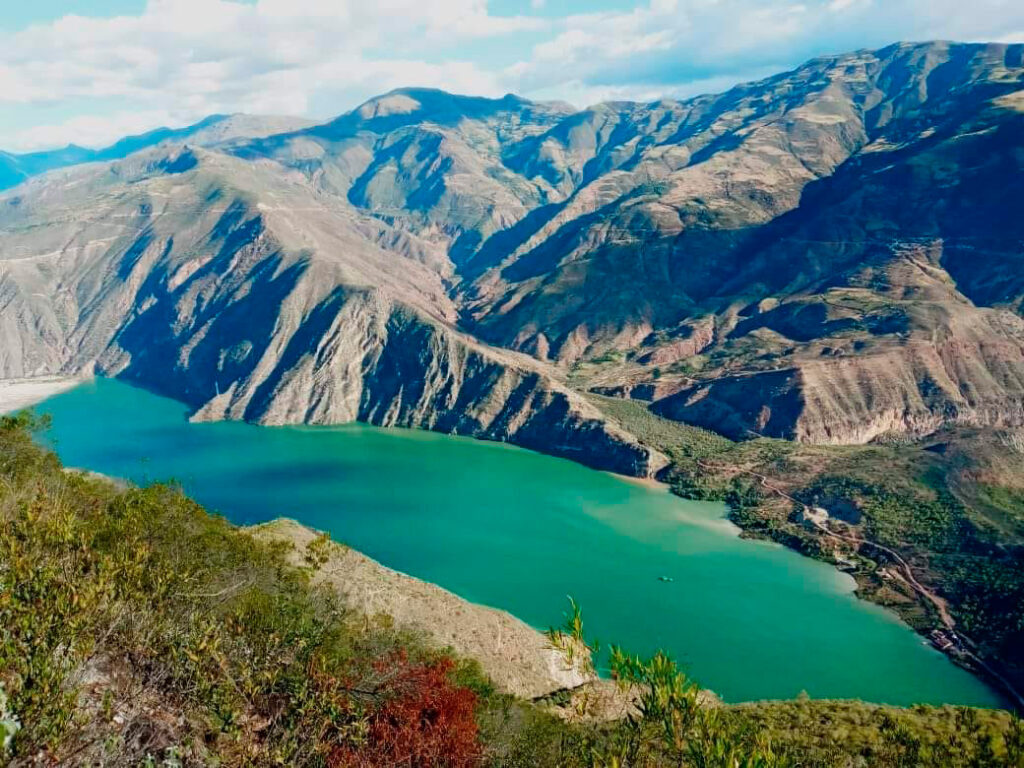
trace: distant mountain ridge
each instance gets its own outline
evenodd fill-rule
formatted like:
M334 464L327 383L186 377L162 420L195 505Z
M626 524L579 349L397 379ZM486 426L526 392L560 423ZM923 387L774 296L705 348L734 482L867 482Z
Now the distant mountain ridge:
M192 125L177 129L163 127L138 135L126 137L105 148L91 149L71 144L64 148L19 154L0 151L0 190L7 189L35 176L57 169L92 162L105 162L124 158L131 154L163 143L188 141L203 147L238 138L254 138L309 127L314 121L301 118L233 114L229 115L212 115Z
M393 90L324 125L223 129L223 117L193 133L142 137L109 148L119 160L52 171L0 196L0 375L17 376L90 368L146 382L192 403L200 417L324 423L358 419L506 439L626 473L652 474L665 462L595 410L581 391L642 398L657 412L739 437L760 434L817 442L866 442L891 433L918 436L947 424L1024 425L1024 225L1014 211L1024 187L1024 45L937 42L823 57L772 78L686 101L603 104L584 110L510 96L491 100L426 89Z

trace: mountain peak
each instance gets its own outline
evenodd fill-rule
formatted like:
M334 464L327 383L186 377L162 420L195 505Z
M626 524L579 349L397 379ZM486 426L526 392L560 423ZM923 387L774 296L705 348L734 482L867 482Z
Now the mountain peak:
M456 113L472 116L532 106L534 102L511 93L499 98L492 98L459 94L435 88L419 87L401 87L370 99L352 111L364 119L417 112L421 112L432 117L436 115L445 116Z
M397 89L383 95L368 100L354 110L362 119L367 120L399 114L408 114L421 110L421 103L413 94L410 89Z
M321 127L314 129L314 133L328 139L337 139L364 130L379 132L390 131L412 123L429 123L445 126L455 126L467 119L484 121L515 113L542 112L566 114L572 110L556 104L537 103L513 94L495 98L457 94L434 88L418 87L402 87L369 99L354 109Z

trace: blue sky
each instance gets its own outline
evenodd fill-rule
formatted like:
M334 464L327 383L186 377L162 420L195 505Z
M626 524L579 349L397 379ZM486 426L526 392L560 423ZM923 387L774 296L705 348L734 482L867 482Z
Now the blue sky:
M96 146L162 125L181 126L210 114L239 111L330 118L379 93L401 86L431 86L459 92L495 96L511 92L538 99L561 99L582 106L609 99L681 98L730 86L798 65L807 58L902 40L942 39L1024 41L1024 3L1019 0L728 0L40 0L10 2L0 12L0 149L27 151L73 143Z

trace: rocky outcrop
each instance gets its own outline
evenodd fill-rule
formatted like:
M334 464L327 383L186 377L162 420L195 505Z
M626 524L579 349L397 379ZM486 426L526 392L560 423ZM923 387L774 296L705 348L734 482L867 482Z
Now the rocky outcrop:
M1006 312L967 309L946 321L941 339L921 339L913 336L892 345L876 344L854 354L832 354L814 359L797 359L789 369L720 377L700 382L655 403L654 410L667 417L711 427L737 439L755 436L777 437L815 443L861 444L892 433L922 438L945 425L1012 427L1024 426L1024 320Z
M669 365L696 356L711 346L715 339L715 325L714 318L708 318L697 322L684 324L683 328L672 334L669 340L656 346L652 351L643 354L637 359L640 364L659 366Z

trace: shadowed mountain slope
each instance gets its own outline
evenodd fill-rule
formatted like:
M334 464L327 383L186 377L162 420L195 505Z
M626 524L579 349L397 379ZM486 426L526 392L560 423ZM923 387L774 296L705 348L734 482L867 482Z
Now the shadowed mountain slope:
M4 231L4 258L0 263L0 375L6 377L93 369L132 380L191 403L200 418L240 418L267 423L337 423L358 419L378 424L428 428L514 442L630 474L650 474L665 460L601 421L593 406L556 382L540 364L524 356L484 346L454 328L455 311L428 248L412 242L399 253L378 243L401 244L402 235L317 194L301 175L199 149L144 152L108 166L83 166L30 182L0 203L0 226Z
M51 172L0 197L1 374L47 373L91 365L158 386L190 401L201 415L281 422L335 422L356 418L508 439L621 471L652 472L662 460L603 422L574 388L643 398L660 413L738 436L765 434L819 442L864 442L891 432L924 435L947 423L1012 426L1024 423L1024 232L1013 208L1024 190L1024 45L924 43L825 57L773 78L687 101L603 104L584 110L514 97L483 99L423 89L394 90L322 126L260 131L225 128L221 121L112 163ZM17 178L19 159L2 156L0 178ZM120 143L122 153L154 141Z

